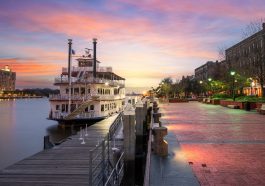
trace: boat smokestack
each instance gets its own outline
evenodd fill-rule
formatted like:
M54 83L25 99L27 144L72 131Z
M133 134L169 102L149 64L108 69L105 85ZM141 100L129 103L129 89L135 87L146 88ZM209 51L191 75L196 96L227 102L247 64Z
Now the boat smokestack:
M93 38L93 57L94 61L93 68L93 77L96 78L96 60L97 62L96 57L96 49L97 39L95 38Z
M70 82L70 75L71 77L70 70L71 62L72 48L72 39L68 39L69 50L68 53L68 82Z

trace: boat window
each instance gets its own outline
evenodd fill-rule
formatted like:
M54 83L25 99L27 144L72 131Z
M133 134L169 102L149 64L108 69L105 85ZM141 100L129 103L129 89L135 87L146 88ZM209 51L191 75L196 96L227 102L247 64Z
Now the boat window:
M85 112L88 112L88 107L86 107L85 110Z
M109 104L107 106L109 111Z
M101 105L101 111L104 111L104 105L105 104Z
M94 105L90 105L90 110L94 110Z
M66 107L65 109L65 104L62 104L62 112L66 112L65 111Z
M79 76L79 78L81 78L83 74L83 72L82 70Z
M69 93L69 89L67 87L65 91L66 93L67 95Z
M76 104L71 104L71 110L69 111L73 112L76 108Z
M105 104L105 110L107 110L107 104Z
M85 94L85 88L83 87L81 87L81 94Z
M78 94L79 92L79 88L74 88L74 94Z
M90 93L90 88L88 88L87 91L87 93Z
M66 104L66 112L68 112L68 104Z
M125 105L125 101L122 101L122 105Z
M56 105L56 110L60 110L60 105Z

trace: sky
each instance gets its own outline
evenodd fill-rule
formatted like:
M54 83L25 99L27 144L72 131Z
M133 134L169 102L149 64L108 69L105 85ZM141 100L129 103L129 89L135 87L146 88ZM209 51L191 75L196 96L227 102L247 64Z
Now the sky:
M219 59L218 52L220 48L228 48L241 40L243 29L252 21L264 18L265 0L221 0L217 1L211 0L140 0L57 0L0 0L0 68L8 64L17 74L16 88L53 87L54 78L60 75L62 67L67 67L67 53L68 47L67 42L69 38L73 39L73 47L77 54L84 54L84 48L92 48L92 38L98 38L97 57L102 66L112 66L115 73L125 78L127 87L147 87L156 86L164 77L170 77L174 80L179 79L183 76L194 74L194 69L208 61L215 61Z

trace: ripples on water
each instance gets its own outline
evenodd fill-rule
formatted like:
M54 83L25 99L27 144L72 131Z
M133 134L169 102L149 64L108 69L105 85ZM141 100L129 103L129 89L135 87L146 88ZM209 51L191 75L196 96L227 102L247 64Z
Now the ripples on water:
M46 120L50 109L48 99L44 98L39 99L28 99L6 100L0 100L0 169L2 169L9 165L13 164L18 161L36 153L43 149L43 137L46 135L51 135L51 139L54 141L58 141L70 135L70 129L63 129L57 125L57 121Z

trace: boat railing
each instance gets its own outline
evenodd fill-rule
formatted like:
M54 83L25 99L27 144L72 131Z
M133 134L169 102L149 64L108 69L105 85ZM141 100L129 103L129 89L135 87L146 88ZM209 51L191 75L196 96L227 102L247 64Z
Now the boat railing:
M84 118L90 118L97 117L99 116L99 112L97 111L89 111L80 113L76 116L74 117L77 119L82 118L86 119ZM67 116L68 116L69 113L68 112L54 111L52 117L52 119L63 119Z
M49 97L50 100L69 100L69 95L54 94L50 94ZM78 100L83 101L88 99L92 97L93 96L95 95L89 94L86 95L71 95L71 100Z
M75 100L84 101L88 99L93 99L93 97L97 97L103 100L109 100L124 99L125 97L125 95L109 95L97 94L93 94L89 93L91 94L81 95L71 95L71 100ZM50 100L69 100L69 95L54 94L50 94L49 97Z
M112 100L123 99L125 98L125 95L99 95L100 97L100 99L104 100L104 99L108 100Z
M99 112L93 111L89 111L87 112L83 112L79 114L74 118L78 118L76 119L80 118L87 118L98 117L99 116Z
M100 78L80 78L72 77L71 80L72 83L83 83L87 84L94 83L100 83L112 86L119 86L123 88L125 85L124 80L112 80ZM54 81L55 84L65 83L69 83L68 78L69 77L56 77Z

